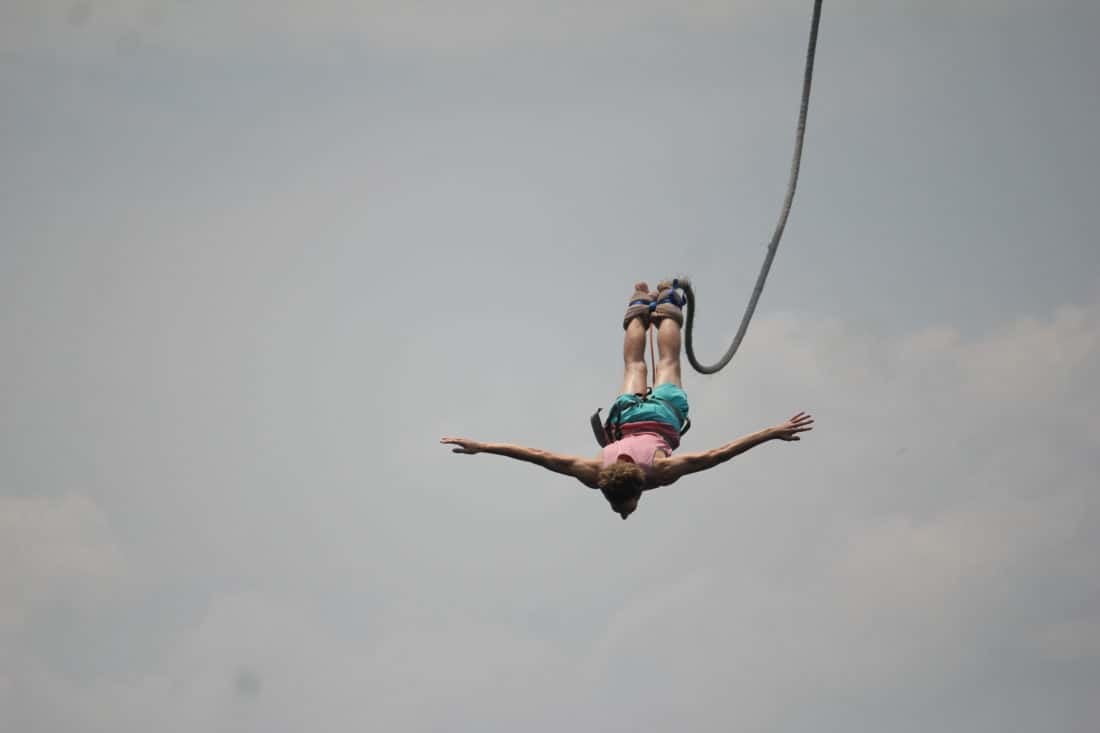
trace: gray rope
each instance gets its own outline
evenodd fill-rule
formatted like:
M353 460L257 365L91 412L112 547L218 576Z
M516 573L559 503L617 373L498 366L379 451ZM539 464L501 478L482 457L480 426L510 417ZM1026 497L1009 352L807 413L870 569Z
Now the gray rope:
M704 374L713 374L725 367L737 351L744 337L760 297L791 210L798 179L804 139L822 4L822 0L815 0L807 51L800 110L793 158L787 191L780 217L773 233L763 265L757 278L753 292L733 342L719 361L709 366L701 364L695 357L693 346L693 323L696 310L695 295L690 282L681 279L680 284L686 296L688 311L686 316L685 349L688 360L695 370Z

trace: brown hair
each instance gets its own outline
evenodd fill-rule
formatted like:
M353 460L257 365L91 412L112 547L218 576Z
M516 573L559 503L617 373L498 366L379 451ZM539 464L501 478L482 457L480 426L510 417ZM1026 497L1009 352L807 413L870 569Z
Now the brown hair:
M598 485L604 496L613 506L627 500L640 496L645 482L645 474L642 468L631 462L619 461L603 467L598 474Z

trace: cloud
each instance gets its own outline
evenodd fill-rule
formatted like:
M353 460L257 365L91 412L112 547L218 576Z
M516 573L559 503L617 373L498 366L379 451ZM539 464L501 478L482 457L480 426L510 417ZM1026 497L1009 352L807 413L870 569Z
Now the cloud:
M1039 677L1100 664L1094 559L1100 544L1100 503L1095 494L1100 438L1091 426L1100 399L1092 388L1100 366L1100 306L1093 302L1011 321L976 336L944 324L908 334L873 333L856 323L791 314L755 322L733 377L688 380L697 421L689 446L706 447L805 407L818 415L819 428L799 444L770 444L646 498L641 511L624 524L582 493L555 493L553 503L524 499L511 483L527 466L442 462L412 479L393 465L386 490L358 487L363 504L341 501L330 485L286 490L267 505L229 485L183 488L194 517L180 509L167 518L159 498L145 522L174 526L185 545L161 571L171 575L160 588L189 576L220 575L198 614L161 628L160 654L76 680L30 644L0 663L0 702L22 729L111 730L190 730L291 731L312 725L407 730L671 729L818 730L822 724L877 729L930 715L946 729L999 730L989 721L964 726L975 700L1004 695L1021 710L1045 708ZM82 497L3 499L5 614L25 622L49 599L79 599L88 587L109 591L144 546L118 547L102 508ZM1085 722L1091 701L1073 695L1057 703ZM561 478L533 473L529 490L560 486ZM475 490L432 498L433 485Z
M797 446L764 446L651 502L645 508L673 525L653 542L662 548L649 570L660 578L619 608L593 653L607 676L645 696L681 698L684 709L710 709L709 723L752 730L783 729L794 699L811 709L827 709L832 698L880 700L908 688L909 702L938 698L950 720L966 703L952 685L974 689L1004 684L989 660L1009 656L1030 674L1062 661L1100 665L1095 632L1100 619L1093 559L1100 543L1100 500L1095 491L1100 441L1092 425L1100 400L1091 386L1100 372L1100 308L1094 305L1061 308L1048 317L1019 319L971 339L945 325L898 337L869 333L838 321L793 316L762 319L754 325L735 380L709 380L690 389L699 420L692 441L719 442L722 405L731 405L730 416L748 429L781 416L779 405L809 409L819 417L818 429ZM725 702L729 688L746 691L733 710Z
M100 678L81 684L31 660L7 676L8 712L31 728L48 720L58 730L145 730L151 725L161 730L299 731L321 722L337 729L437 730L457 720L481 720L493 730L506 730L539 710L550 715L564 691L577 694L561 655L548 644L456 616L445 629L393 628L379 641L342 638L317 622L317 608L307 603L252 592L215 597L199 623L178 638L172 650L155 670L124 680Z
M1081 377L1080 370L1096 368L1095 356L1100 346L1100 313L1097 308L1063 307L1048 319L1027 318L1000 329L962 352L961 361L971 387L985 397L995 399L1012 399L1025 396L1030 402L1050 398Z
M27 618L43 604L51 602L72 603L106 598L112 584L123 577L127 566L103 513L93 502L82 496L69 494L56 498L28 497L0 497L0 631L18 629Z

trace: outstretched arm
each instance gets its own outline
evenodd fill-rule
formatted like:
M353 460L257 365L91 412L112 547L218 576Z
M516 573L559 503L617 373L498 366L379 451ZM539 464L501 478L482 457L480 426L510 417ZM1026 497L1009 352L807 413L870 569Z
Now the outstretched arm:
M800 412L789 420L779 425L750 434L712 450L697 453L681 454L668 459L664 464L664 473L662 483L672 483L682 476L712 468L754 447L771 440L797 441L801 439L798 434L812 429L813 419L810 415Z
M464 454L489 453L503 456L535 464L554 472L571 476L576 478L587 486L595 488L599 469L598 461L554 453L547 451L509 444L499 443L485 443L462 438L444 437L439 442L446 444L454 445L453 452Z

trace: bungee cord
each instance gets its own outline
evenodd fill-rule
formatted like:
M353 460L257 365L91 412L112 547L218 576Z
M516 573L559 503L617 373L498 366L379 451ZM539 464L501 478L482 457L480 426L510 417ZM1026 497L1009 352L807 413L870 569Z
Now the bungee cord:
M686 322L684 335L686 355L691 366L698 372L704 374L716 373L726 366L740 347L756 308L785 228L792 206L799 174L804 140L822 5L822 0L814 0L814 4L805 65L800 109L794 150L786 196L762 266L757 278L752 294L732 343L722 357L712 365L701 364L695 356L693 341L694 317L696 313L696 298L690 282L685 278L677 281L677 286L683 289L687 302Z

